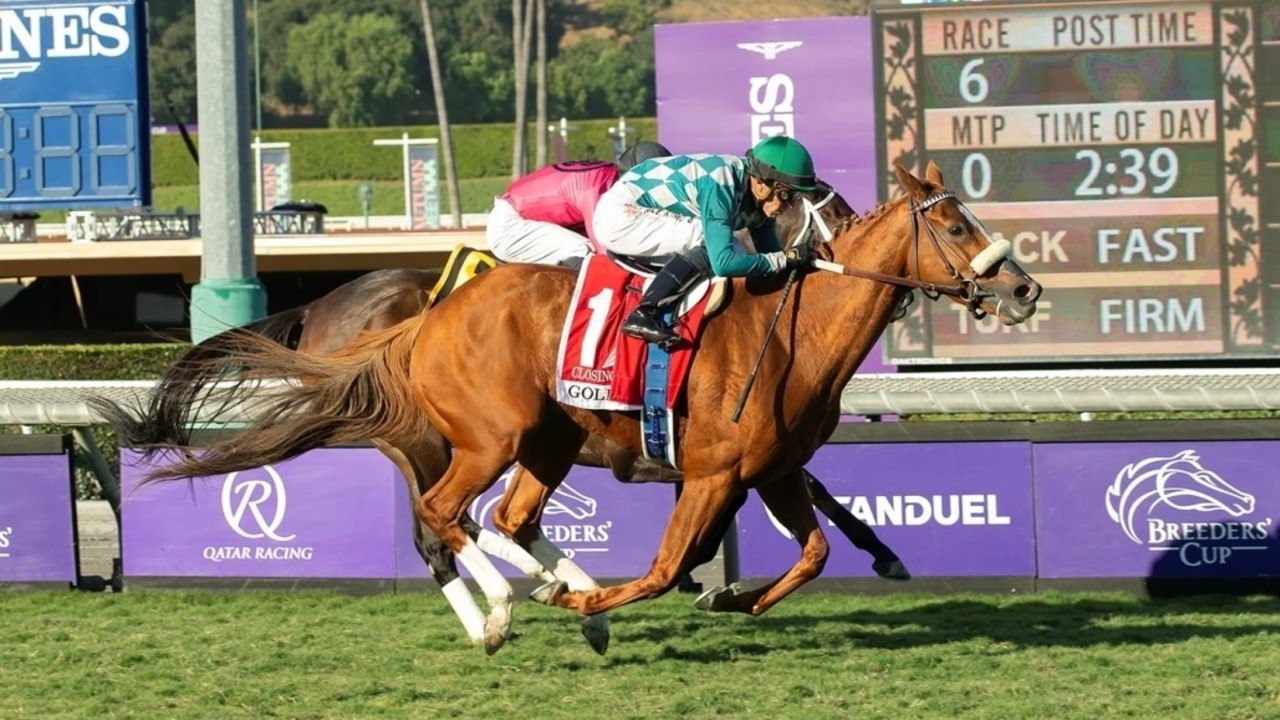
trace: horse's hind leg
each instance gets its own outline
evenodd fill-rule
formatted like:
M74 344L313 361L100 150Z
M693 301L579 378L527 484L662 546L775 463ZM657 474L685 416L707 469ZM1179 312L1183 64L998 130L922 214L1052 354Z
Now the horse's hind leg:
M621 585L584 591L574 591L562 584L540 588L533 598L541 602L571 609L589 615L600 613L635 601L657 597L674 587L679 577L688 572L699 547L709 541L716 521L726 510L731 501L741 490L729 474L688 480L671 516L652 566L644 577Z
M483 451L455 448L451 464L439 481L422 495L416 507L419 517L445 544L467 568L485 596L491 609L484 625L483 640L486 651L491 654L497 651L510 636L512 616L512 587L464 529L462 523L467 507L494 482L510 462L510 457L502 446L488 444Z
M899 557L875 534L874 530L855 516L835 499L820 481L807 470L803 470L812 498L813 505L829 519L851 542L854 546L871 554L873 558L872 570L880 577L896 581L906 581L911 579L911 575Z
M571 467L586 433L566 420L549 427L528 445L537 451L523 454L520 466L494 513L494 525L522 546L544 567L552 572L551 581L563 581L572 590L587 590L599 587L597 583L543 534L540 525L543 510ZM610 634L608 618L603 614L589 616L582 621L582 634L592 649L601 655L607 650Z
M802 549L800 560L781 577L763 586L749 591L741 592L736 588L719 588L708 591L694 604L702 610L743 612L759 616L799 587L821 574L828 554L828 544L818 523L802 472L794 472L757 486L757 491L765 505L775 518L787 528L798 541Z

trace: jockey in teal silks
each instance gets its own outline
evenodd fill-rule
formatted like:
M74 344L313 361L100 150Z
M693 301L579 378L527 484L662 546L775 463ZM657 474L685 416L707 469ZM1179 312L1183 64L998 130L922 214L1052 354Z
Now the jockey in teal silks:
M816 179L811 155L796 139L777 135L758 142L745 156L698 154L655 158L635 166L602 196L593 218L595 238L606 250L619 255L665 260L662 269L651 281L637 309L624 321L623 333L664 345L678 339L676 333L659 319L661 311L676 300L684 289L704 276L741 277L757 276L810 264L811 256L806 244L783 252L772 220L796 199L796 192L816 189ZM757 250L753 255L734 239L734 230L748 229Z

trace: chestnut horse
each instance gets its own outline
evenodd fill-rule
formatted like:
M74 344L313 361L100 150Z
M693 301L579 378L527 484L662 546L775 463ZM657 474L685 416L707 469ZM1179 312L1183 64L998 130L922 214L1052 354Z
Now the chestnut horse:
M931 162L924 181L897 166L902 196L837 228L815 266L828 272L802 276L783 303L776 334L765 335L786 286L777 278L732 281L730 305L707 323L687 379L686 408L678 417L679 456L686 479L653 564L645 577L604 589L578 578L574 588L559 580L535 591L535 599L590 616L663 593L672 588L732 501L751 488L801 545L801 557L786 574L756 589L713 593L709 608L761 614L821 571L828 549L799 470L838 425L840 393L889 321L903 288L920 289L933 299L945 294L977 315L993 314L1009 325L1033 315L1041 289L1011 258L1008 242L995 243L974 216L944 186L940 170ZM512 482L495 512L495 524L549 569L560 570L565 558L540 532L541 510L592 432L639 453L641 439L638 413L582 410L556 402L554 370L560 331L574 285L574 274L564 268L507 264L474 278L434 310L368 336L330 358L313 358L247 333L241 347L203 373L209 392L236 401L253 392L257 417L249 430L152 472L152 480L214 475L282 460L320 446L371 438L410 438L436 427L453 449L448 471L417 503L418 516L466 565L490 603L483 635L487 652L498 650L511 634L511 587L462 527L465 511L513 462L525 469L525 481ZM759 379L738 423L731 420L738 393L762 347ZM265 388L254 380L296 375L308 383ZM241 384L215 386L231 367L240 371Z
M191 369L211 363L235 346L235 333L254 332L314 356L329 356L352 344L362 333L384 329L424 312L441 273L423 269L388 269L370 272L344 284L307 305L277 313L193 346L161 380L147 410L122 413L100 403L99 407L127 445L138 448L166 444L191 445L189 434L185 433L195 397L188 392L194 387L188 378ZM816 477L802 469L815 505L854 546L871 554L873 571L880 577L898 582L912 577L903 562L870 528L836 500ZM582 466L608 468L622 482L667 482L679 485L684 474L592 434L582 448L576 462ZM474 629L473 640L479 641L483 617L470 594L463 594L453 554L427 527L414 520L415 546L462 621ZM400 468L414 504L448 468L448 448L433 428L415 448L400 449L378 439L372 442ZM541 567L519 549L465 518L468 534L489 552L497 551L534 575ZM821 184L818 203L812 212L824 222L833 222L854 212L828 185ZM696 567L712 560L745 496L738 497L691 565ZM795 203L776 220L779 237L794 238L804 230L806 207ZM702 589L685 574L680 583L696 592Z

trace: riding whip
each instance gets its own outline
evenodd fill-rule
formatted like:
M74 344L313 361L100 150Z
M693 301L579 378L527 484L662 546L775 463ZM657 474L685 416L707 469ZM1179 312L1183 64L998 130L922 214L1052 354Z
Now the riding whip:
M798 275L799 269L793 267L789 274L773 317L765 336L751 372L740 395L737 407L734 412L731 419L736 424L739 420L746 402L754 383L765 352L788 297L793 284Z

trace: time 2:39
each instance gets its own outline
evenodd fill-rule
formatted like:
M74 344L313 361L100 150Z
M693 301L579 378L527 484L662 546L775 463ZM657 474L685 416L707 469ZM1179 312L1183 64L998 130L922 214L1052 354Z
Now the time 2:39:
M1176 184L1179 174L1178 155L1169 147L1156 147L1147 152L1138 148L1124 148L1118 152L1118 163L1105 159L1099 151L1092 149L1083 149L1076 152L1075 159L1087 161L1088 167L1084 177L1075 190L1075 195L1081 197L1128 196L1139 195L1147 191L1157 195L1168 192Z

